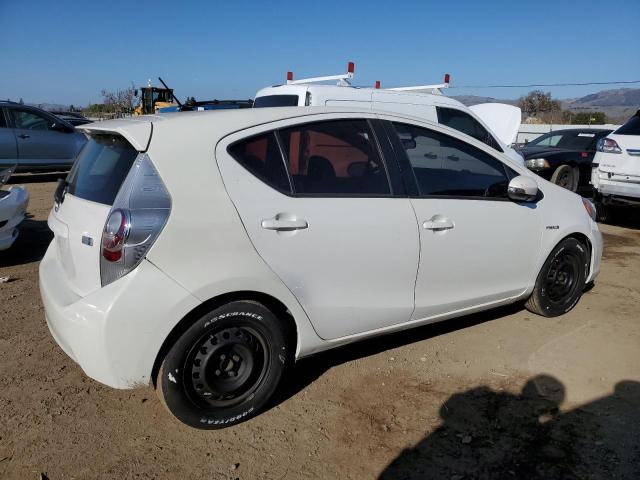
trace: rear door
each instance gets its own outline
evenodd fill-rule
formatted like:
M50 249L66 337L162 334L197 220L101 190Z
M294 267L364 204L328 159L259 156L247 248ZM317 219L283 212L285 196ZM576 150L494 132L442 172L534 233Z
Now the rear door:
M100 272L100 248L102 232L113 202L138 153L134 147L122 136L116 134L94 132L81 152L67 178L67 184L64 189L62 203L56 204L49 217L48 224L54 234L58 258L61 263L71 287L79 296L83 296L101 287Z
M15 136L13 129L9 128L5 109L0 106L0 171L6 167L14 167L18 160L17 149L17 145Z
M294 294L305 310L319 335L325 339L333 339L409 321L414 307L414 290L419 254L419 247L415 216L408 198L395 196L389 182L389 173L369 120L353 116L302 124L279 121L276 131L274 126L256 128L230 136L220 142L216 150L216 157L228 192L258 253Z
M32 167L67 168L71 166L79 148L79 138L73 130L63 130L60 122L53 117L28 108L10 107L8 111L11 117L13 128L18 148L19 168L23 169ZM62 129L57 129L54 125L58 125Z

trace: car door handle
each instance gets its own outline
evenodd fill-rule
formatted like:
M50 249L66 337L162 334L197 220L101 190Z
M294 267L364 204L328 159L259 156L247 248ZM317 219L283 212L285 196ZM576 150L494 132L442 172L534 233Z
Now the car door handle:
M449 155L448 157L447 155L447 159L451 160L452 161L458 161L461 159L458 156L454 155Z
M24 139L30 138L30 135L26 134L23 133L23 134L18 135L19 138Z
M431 152L424 154L424 157L430 159L434 159L438 158L438 155L432 152Z
M300 219L280 219L274 216L274 218L262 220L261 224L262 228L269 230L284 231L290 231L304 229L308 228L308 224L306 220Z
M433 218L423 223L423 228L428 230L439 231L453 229L455 226L454 222L446 218L439 217L441 218Z

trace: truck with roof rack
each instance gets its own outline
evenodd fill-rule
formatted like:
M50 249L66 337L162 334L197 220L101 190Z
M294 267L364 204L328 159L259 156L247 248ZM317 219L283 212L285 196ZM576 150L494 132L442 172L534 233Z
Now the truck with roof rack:
M294 80L293 72L287 72L287 83L264 88L256 92L253 108L292 106L348 106L399 113L446 125L470 136L507 156L516 163L523 165L524 161L521 155L510 146L515 140L521 120L521 112L519 108L511 105L496 103L481 104L469 107L454 99L443 94L442 90L449 87L450 75L445 74L443 83L437 84L386 88L382 88L380 80L376 82L374 87L362 87L351 85L356 71L354 62L348 62L347 73ZM332 85L326 82L337 82Z

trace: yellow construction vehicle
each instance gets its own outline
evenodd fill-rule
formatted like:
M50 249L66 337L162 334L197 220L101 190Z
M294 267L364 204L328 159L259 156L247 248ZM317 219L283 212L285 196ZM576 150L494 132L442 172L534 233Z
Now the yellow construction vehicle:
M136 89L134 93L136 97L140 96L139 104L135 108L133 114L138 115L152 114L157 113L160 108L176 106L182 106L182 105L175 96L172 89L168 87L160 77L158 77L164 88L152 86L150 79L147 86L143 87L138 90Z

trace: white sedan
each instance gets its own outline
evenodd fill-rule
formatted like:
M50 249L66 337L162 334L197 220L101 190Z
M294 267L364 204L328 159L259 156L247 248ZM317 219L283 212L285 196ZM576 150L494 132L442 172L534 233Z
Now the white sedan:
M60 184L48 222L55 236L40 266L40 284L49 330L62 348L94 379L119 389L153 383L166 406L181 421L196 428L221 428L253 417L271 398L292 361L348 342L521 301L532 311L544 316L562 315L576 305L586 284L598 275L603 244L590 202L542 179L485 144L448 127L396 114L349 108L297 107L187 113L109 121L82 126L89 139L65 182Z

